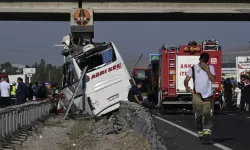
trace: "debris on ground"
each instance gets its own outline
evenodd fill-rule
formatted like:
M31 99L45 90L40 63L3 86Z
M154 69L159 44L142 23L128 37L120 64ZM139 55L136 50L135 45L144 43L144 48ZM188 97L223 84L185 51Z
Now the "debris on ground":
M111 127L112 123L111 122L112 119L108 119L102 118L101 120L97 121L90 119L67 120L63 120L61 115L54 117L45 122L44 127L38 128L39 132L33 133L27 139L21 146L14 148L17 150L71 150L139 150L149 150L150 146L148 142L145 138L141 137L132 130L128 129L124 130L117 125Z

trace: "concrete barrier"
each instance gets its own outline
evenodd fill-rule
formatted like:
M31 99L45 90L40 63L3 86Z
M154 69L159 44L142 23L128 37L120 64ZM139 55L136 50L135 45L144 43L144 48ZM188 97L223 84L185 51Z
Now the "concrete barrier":
M117 118L121 126L124 130L129 128L135 130L135 132L139 135L144 137L148 139L150 145L152 150L166 150L168 149L164 146L161 138L156 131L155 126L154 126L152 117L147 109L135 103L124 101L120 101L120 106L119 110L116 115L116 120Z

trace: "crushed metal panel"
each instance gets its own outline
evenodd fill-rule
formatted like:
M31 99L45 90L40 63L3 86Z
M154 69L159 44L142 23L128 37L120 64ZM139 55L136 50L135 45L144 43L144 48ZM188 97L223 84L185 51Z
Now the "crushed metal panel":
M94 26L93 13L93 9L87 8L75 8L71 10L70 16L71 32L74 33L89 33L84 35L91 37L89 38L93 38L94 36Z

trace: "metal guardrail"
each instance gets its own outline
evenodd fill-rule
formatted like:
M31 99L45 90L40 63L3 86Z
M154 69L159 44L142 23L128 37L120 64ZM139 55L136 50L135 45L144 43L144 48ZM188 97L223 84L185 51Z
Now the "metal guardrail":
M39 101L41 102L36 102L25 105L22 105L14 107L7 108L4 110L0 111L0 138L3 139L4 139L25 127L27 127L31 126L36 123L37 119L42 118L49 115L49 113L53 106L53 102L49 101Z

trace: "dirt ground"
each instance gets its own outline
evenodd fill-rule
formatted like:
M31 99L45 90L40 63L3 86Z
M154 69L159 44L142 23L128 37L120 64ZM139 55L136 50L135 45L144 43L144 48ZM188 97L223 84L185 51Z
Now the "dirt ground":
M120 131L116 133L107 134L108 129L107 128L110 122L106 119L101 120L97 122L90 120L83 119L79 120L63 120L61 115L51 118L44 124L44 127L40 127L37 133L33 132L22 145L15 148L17 150L146 150L150 149L150 145L148 144L147 140L143 138L138 136L133 130Z

